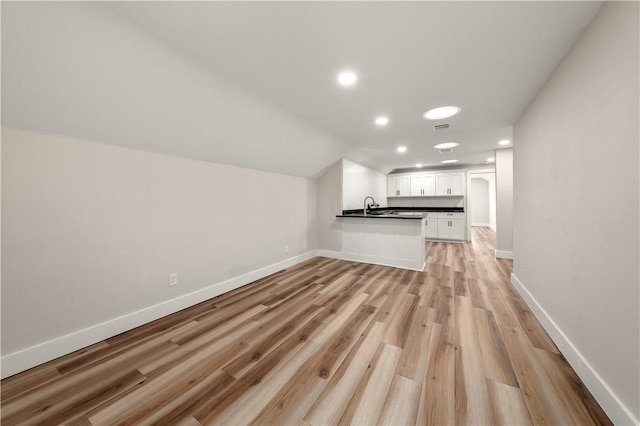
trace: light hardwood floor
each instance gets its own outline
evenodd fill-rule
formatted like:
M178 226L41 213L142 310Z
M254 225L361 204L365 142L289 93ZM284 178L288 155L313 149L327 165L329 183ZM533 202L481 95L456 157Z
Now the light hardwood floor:
M244 287L1 381L1 420L3 425L60 423L104 425L121 424L422 424L612 424L509 283L511 262L493 259L495 234L486 228L475 228L471 244L427 243L427 267L424 273L317 257Z

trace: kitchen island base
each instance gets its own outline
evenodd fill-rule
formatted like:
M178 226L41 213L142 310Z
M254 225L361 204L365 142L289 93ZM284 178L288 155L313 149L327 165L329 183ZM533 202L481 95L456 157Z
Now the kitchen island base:
M342 259L419 271L423 271L425 267L424 221L420 218L366 218L368 219L342 217Z

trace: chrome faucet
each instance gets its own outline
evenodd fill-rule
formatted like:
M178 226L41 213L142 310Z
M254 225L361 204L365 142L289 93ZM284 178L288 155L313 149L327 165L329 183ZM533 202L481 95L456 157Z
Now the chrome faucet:
M379 204L376 203L373 197L369 196L366 196L364 200L364 206L363 210L365 217L367 214L367 210L371 207L379 207ZM367 204L367 199L371 199L372 203L373 204Z

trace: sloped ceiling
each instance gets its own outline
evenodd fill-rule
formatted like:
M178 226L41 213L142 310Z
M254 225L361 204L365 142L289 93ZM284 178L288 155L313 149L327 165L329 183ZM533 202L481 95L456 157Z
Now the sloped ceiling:
M341 156L384 172L417 164L438 165L443 158L456 158L463 164L479 164L492 155L499 139L511 139L511 126L600 7L601 2L208 2L2 3L2 125L63 134L140 149L306 177L316 176ZM452 128L436 132L420 115L429 108L449 104L462 106L462 113L448 121ZM360 75L356 86L346 89L336 85L337 72L348 67ZM461 144L452 154L440 154L431 146L443 141L455 141ZM372 124L377 115L388 115L390 124L381 129ZM398 144L409 147L405 154L395 152Z

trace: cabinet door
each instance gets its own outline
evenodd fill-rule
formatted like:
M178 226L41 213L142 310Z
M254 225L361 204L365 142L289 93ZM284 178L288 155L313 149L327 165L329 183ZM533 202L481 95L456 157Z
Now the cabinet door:
M398 177L397 178L397 189L399 193L400 196L406 196L410 195L409 189L410 185L410 181L409 176L400 176Z
M389 176L387 180L387 196L390 197L394 197L398 196L397 190L398 192L397 183L397 177L393 177Z
M437 196L438 195L449 195L450 183L450 175L436 175Z
M434 239L438 238L438 220L436 219L425 219L425 238L430 239Z
M451 221L447 219L438 219L437 233L437 237L440 239L450 239L451 231L450 223Z
M410 178L410 195L413 196L422 196L423 194L423 175L412 175Z
M432 196L436 195L436 188L435 175L431 174L426 174L428 175L423 175L423 195L426 196Z
M450 191L450 195L463 195L462 189L463 179L463 174L453 174L449 176L450 180L450 185L449 187Z
M451 224L450 229L450 234L449 238L453 240L464 240L464 225L463 227L464 221L462 220L458 219L456 220L450 220L449 223Z

